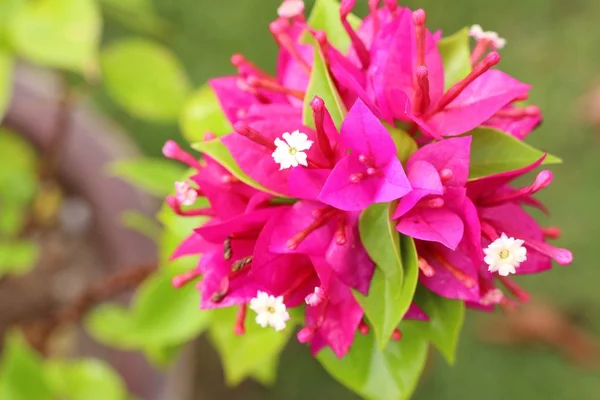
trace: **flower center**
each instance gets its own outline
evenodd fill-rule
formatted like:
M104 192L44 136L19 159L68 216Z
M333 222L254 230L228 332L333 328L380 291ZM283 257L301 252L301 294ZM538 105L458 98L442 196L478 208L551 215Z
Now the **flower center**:
M288 151L289 154L293 156L296 155L297 151L297 149L293 147L290 147Z
M271 306L268 306L267 309L268 312L273 314L274 313L276 312L275 307Z
M509 256L510 255L509 250L505 249L504 249L500 251L499 256L502 259L507 259Z

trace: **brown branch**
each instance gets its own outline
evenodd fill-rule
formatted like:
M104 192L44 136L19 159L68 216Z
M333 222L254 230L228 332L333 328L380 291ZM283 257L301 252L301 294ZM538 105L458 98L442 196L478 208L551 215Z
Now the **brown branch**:
M152 273L156 270L157 266L150 264L143 264L124 269L106 277L103 280L92 285L87 289L83 291L81 295L71 303L43 322L35 324L32 326L25 327L32 346L43 354L47 353L49 340L53 332L60 327L80 322L89 310L100 303L123 292L137 287Z

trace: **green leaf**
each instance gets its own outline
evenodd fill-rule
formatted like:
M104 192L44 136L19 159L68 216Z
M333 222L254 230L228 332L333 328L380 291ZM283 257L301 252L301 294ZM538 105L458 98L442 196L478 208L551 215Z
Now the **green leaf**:
M468 28L464 28L452 35L441 39L438 43L438 48L442 58L444 69L444 75L445 89L448 90L451 86L465 77L472 71L471 60L471 54L469 40L469 33Z
M317 358L331 375L342 384L368 400L405 400L410 398L416 387L426 362L428 347L428 341L422 335L414 321L404 321L401 326L403 337L401 341L390 341L384 351L380 350L377 346L373 335L357 335L349 353L341 360L337 358L329 348L322 351Z
M71 362L55 360L48 361L45 366L46 377L52 388L56 397L72 400L126 400L128 397L123 380L109 365L99 360L92 359Z
M158 240L161 234L161 228L156 221L146 215L134 210L127 210L120 215L121 222L126 227L154 241Z
M361 217L359 225L362 241L377 266L373 276L368 296L355 292L356 297L373 327L379 348L385 348L394 330L400 323L411 304L418 280L418 266L414 244L410 238L400 237L389 219L393 208L393 204L383 204L370 206Z
M45 377L41 358L29 348L21 336L13 331L8 337L4 345L3 355L0 367L0 399L13 400L49 400L53 398L51 390Z
M394 211L396 203L387 203L383 204L375 204L364 210L360 217L359 224L359 229L361 240L371 258L387 277L392 277L400 274L400 280L403 280L402 263L400 249L399 233L395 228L395 224L391 221L391 217Z
M429 316L430 320L421 324L423 329L450 365L455 362L456 352L462 326L464 321L465 309L464 301L452 300L440 297L421 286L419 287L415 296L415 301L426 313Z
M11 55L4 51L5 50L0 49L0 120L2 120L5 114L7 108L10 102L12 93L13 77L13 59Z
M308 25L314 29L324 31L327 35L329 41L340 51L345 54L350 48L351 42L340 20L340 3L336 0L317 0L308 19ZM358 28L362 20L353 14L349 14L348 20L353 28ZM303 42L312 42L308 34L303 38Z
M101 53L101 66L106 88L113 100L130 113L137 117L155 121L173 121L177 119L189 92L189 82L186 74L176 57L169 49L154 42L142 39L126 39L112 43Z
M168 33L169 26L166 20L159 17L156 12L153 4L151 0L100 0L103 10L109 18L113 19L124 26L138 33L145 35L153 35L160 38L165 38Z
M212 318L209 330L209 338L219 353L223 366L227 384L234 386L241 382L247 377L252 376L264 382L271 381L278 362L279 355L288 341L294 330L290 323L284 331L278 332L272 329L263 328L254 322L252 318L248 318L245 326L246 330L245 334L241 336L236 336L233 331L237 310L230 308L212 310ZM267 371L265 364L268 364L271 370Z
M217 98L213 91L209 85L205 85L190 96L185 105L180 117L180 125L184 136L190 143L203 141L206 132L210 132L218 136L232 132L233 128L223 113Z
M536 149L506 133L490 128L477 128L468 134L472 136L471 153L471 160L469 180L474 180L499 173L516 170L529 165L539 160L545 154L541 151ZM544 165L561 163L561 159L549 154L543 162Z
M340 128L347 111L336 88L332 80L326 65L323 54L319 48L315 46L315 51L313 67L309 81L304 103L303 114L303 123L307 126L314 126L313 113L309 103L317 96L323 99L328 110L337 128Z
M37 0L27 2L14 16L11 22L10 29L12 44L21 56L31 61L45 66L63 68L79 72L94 71L97 60L97 54L101 31L101 17L96 2L92 0Z
M403 164L409 159L412 154L418 150L418 146L415 140L405 131L398 128L394 128L386 124L384 124L388 130L396 146L397 150L397 157Z
M200 297L195 285L191 284L179 289L173 287L171 281L176 274L183 272L178 268L163 268L144 282L137 292L130 311L118 305L104 305L94 310L87 319L86 326L93 336L100 341L119 347L129 349L141 349L181 345L196 337L206 328L209 318L209 313L199 310Z
M2 0L0 3L0 48L7 50L11 48L10 40L9 35L9 28L12 20L14 16L25 3L25 0Z
M285 198L286 196L279 194L264 187L244 173L240 167L236 162L227 147L218 139L195 143L191 146L196 150L204 153L214 159L238 179L248 185L264 192L270 193L276 196Z
M0 241L0 276L8 273L15 274L23 274L31 270L37 263L40 254L38 245L32 241L22 240L6 242Z
M173 192L174 183L184 175L186 169L179 164L169 160L160 158L135 158L137 159L120 160L109 164L108 170L111 175L117 176L125 181L158 197L163 197Z
M38 182L37 171L37 160L36 153L28 142L20 136L6 129L0 128L0 158L2 161L0 164L0 201L3 203L17 204L21 205L32 201L37 189Z

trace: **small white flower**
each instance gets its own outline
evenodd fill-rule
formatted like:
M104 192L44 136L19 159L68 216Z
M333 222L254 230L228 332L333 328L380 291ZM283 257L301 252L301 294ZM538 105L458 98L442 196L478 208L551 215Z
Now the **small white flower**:
M315 287L313 293L311 293L305 297L305 301L307 305L314 307L315 307L322 303L322 302L326 297L326 295L325 290L319 287Z
M488 246L484 251L485 255L484 262L489 265L488 271L493 272L498 272L499 275L504 276L516 273L516 268L518 268L522 262L527 261L527 249L523 247L524 241L519 239L508 237L503 233L500 238L497 239Z
M280 170L286 169L292 167L296 167L299 165L307 166L307 155L304 151L309 150L314 142L308 139L307 135L297 130L291 133L287 132L282 135L284 141L279 138L275 139L274 143L277 147L272 156L275 162L280 165Z
M477 40L489 40L496 49L500 49L504 48L506 44L506 40L500 37L497 32L489 31L484 31L480 25L474 25L470 28L469 35Z
M257 324L264 328L268 326L273 327L276 331L280 331L284 329L290 317L283 302L283 296L276 297L268 294L262 291L258 291L257 296L250 301L250 308L257 313L256 320Z
M175 188L177 201L182 205L187 206L194 204L196 200L198 195L196 190L190 187L189 183L186 181L181 182L175 182Z
M292 18L300 15L304 13L304 8L305 6L303 0L285 0L278 9L278 16L282 18Z

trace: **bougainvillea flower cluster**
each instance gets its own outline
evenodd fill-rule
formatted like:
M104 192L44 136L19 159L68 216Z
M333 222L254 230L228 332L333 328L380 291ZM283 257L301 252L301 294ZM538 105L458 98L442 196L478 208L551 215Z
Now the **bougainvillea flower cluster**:
M529 186L514 187L512 181L545 164L549 155L543 154L523 164L522 157L511 163L510 148L505 162L482 170L480 164L504 146L527 146L521 142L542 120L538 107L521 105L531 87L496 69L505 40L475 24L469 32L476 43L460 77L452 74L441 51L442 33L427 30L425 12L401 7L394 1L368 1L370 12L359 25L352 13L355 1L345 0L340 4L337 36L305 19L303 1L285 0L270 28L279 49L275 76L263 71L239 54L231 57L238 74L212 79L209 83L232 130L220 138L209 132L197 148L206 150L198 159L170 141L164 147L165 156L183 162L195 171L191 178L175 183L175 192L166 202L180 216L206 216L206 220L179 247L173 257L201 255L196 268L173 280L176 287L198 280L202 309L238 306L238 317L233 328L241 336L248 322L279 331L290 328L291 308L303 309L304 317L296 337L316 354L328 346L340 359L350 351L357 334L370 335L371 318L359 299L380 295L372 287L376 271L390 269L379 261L371 242L390 240L391 247L401 239L413 243L419 289L484 310L491 310L497 305L508 308L529 297L512 279L512 275L537 273L550 269L552 260L563 266L573 261L571 253L546 242L560 235L557 228L541 228L524 207L546 208L532 195L551 184L553 173L543 169ZM374 238L366 237L367 210L386 206L384 225L389 226ZM412 319L427 322L431 316L412 299L414 287L400 320ZM486 147L481 145L484 134L496 138ZM401 329L395 328L389 337L401 341ZM201 197L208 199L209 207L195 207Z

